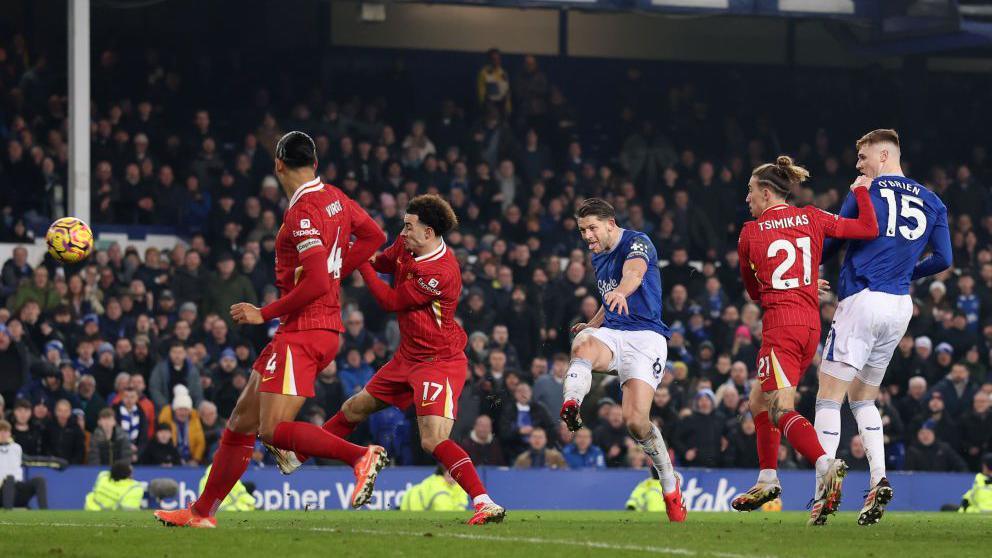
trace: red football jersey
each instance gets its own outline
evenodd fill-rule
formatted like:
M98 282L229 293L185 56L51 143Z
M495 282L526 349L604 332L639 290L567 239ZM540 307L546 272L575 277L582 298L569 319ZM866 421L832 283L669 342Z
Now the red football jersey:
M417 361L448 360L462 356L467 343L466 333L454 319L462 287L460 267L454 254L442 240L440 247L434 252L417 257L405 249L401 235L385 252L376 258L373 266L377 271L393 274L394 282L393 289L414 305L398 312L398 322L401 335L401 342L398 353L409 359Z
M768 208L759 218L744 225L741 232L738 249L742 276L751 298L760 303L764 310L762 322L764 328L795 325L819 328L818 271L821 260L824 237L853 238L874 238L878 233L878 226L867 188L857 188L855 192L860 216L856 219L846 219L811 206L801 208L782 204Z
M298 311L280 317L280 330L295 331L313 329L326 329L343 332L340 303L340 288L341 266L349 248L353 224L363 211L357 204L336 187L322 183L318 177L302 186L294 193L284 214L283 223L277 234L275 247L276 257L275 266L276 284L283 298L295 288L303 270L300 262L303 254L310 250L320 250L326 254L328 271L331 283L330 290Z

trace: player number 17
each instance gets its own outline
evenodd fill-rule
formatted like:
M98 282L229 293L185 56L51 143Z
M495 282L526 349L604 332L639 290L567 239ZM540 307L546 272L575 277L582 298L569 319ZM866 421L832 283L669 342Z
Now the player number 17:
M791 270L796 261L796 246L802 253L802 285L807 286L812 283L811 268L811 241L809 237L795 238L795 245L788 239L778 239L769 244L766 256L771 259L777 257L780 252L785 252L785 259L773 270L771 283L773 288L779 290L794 289L800 287L800 277L783 278L786 272Z

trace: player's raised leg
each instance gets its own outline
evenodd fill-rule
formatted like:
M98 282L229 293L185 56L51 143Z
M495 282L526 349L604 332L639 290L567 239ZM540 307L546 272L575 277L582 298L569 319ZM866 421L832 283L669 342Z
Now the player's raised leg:
M592 335L587 329L597 327L603 320L603 306L589 324L577 324L572 331L578 333L572 343L570 364L563 383L564 402L559 415L571 431L578 431L582 426L580 408L583 400L591 388L593 370L600 372L608 372L614 356L610 348Z
M870 370L863 373L867 379L855 378L848 391L849 402L865 447L870 470L870 485L858 521L859 525L871 525L879 522L887 506L894 496L894 492L886 476L883 425L880 413L875 403L879 390L878 386L866 383L868 378L881 378L884 371L876 369L873 374Z
M248 383L242 393L229 419L213 459L213 464L205 486L198 499L188 508L176 510L157 510L154 514L157 519L168 526L203 528L211 528L216 526L216 520L213 516L220 504L247 469L254 447L254 443L259 426L260 410L260 396L258 389L261 377L258 372L253 371Z
M753 487L746 492L737 496L730 505L737 511L753 511L759 509L766 503L774 500L781 495L781 484L777 476L777 467L778 451L781 441L781 431L772 423L764 396L757 381L752 386L749 398L750 410L754 418L759 466L759 473L757 481Z
M629 433L638 443L652 462L659 475L669 521L674 522L682 522L686 520L687 511L668 448L658 427L650 421L649 414L656 388L643 380L632 378L624 382L622 388L623 395L622 402L623 417Z

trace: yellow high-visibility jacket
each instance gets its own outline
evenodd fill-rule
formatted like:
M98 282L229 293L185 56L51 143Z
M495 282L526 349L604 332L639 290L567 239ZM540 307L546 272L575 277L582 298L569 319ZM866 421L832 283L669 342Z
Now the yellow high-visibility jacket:
M632 492L626 503L626 509L635 511L656 512L662 512L666 510L663 493L660 481L649 477L637 485Z
M145 487L144 483L130 478L117 481L111 479L109 471L102 471L98 475L92 491L86 495L84 507L85 511L133 511L141 508Z
M959 512L971 513L992 512L992 484L989 484L989 478L982 473L978 473L975 478L973 487L962 496L963 504L959 510Z
M401 502L401 510L406 511L465 511L469 501L467 493L457 484L449 484L442 475L431 475L419 484L415 485L405 492Z

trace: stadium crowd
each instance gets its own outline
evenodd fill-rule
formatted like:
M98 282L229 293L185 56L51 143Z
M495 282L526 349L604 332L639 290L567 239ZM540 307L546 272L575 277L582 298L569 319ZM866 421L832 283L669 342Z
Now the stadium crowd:
M195 94L203 68L171 61L154 49L125 64L118 50L106 49L93 66L92 225L171 226L183 240L166 251L109 244L78 266L29 261L22 247L3 263L0 295L0 416L8 416L25 455L58 457L68 462L109 465L120 459L155 465L207 464L257 353L278 325L233 327L227 308L237 301L269 303L279 295L273 285L274 239L287 201L272 173L274 141L286 130L304 129L317 141L322 179L340 187L369 211L393 240L400 230L405 202L418 193L438 192L451 201L461 226L446 239L461 263L464 287L458 315L469 336L467 381L454 434L478 464L562 468L645 467L645 457L625 432L615 379L605 376L583 406L588 428L571 435L558 421L572 325L596 312L599 293L571 211L578 199L598 195L612 201L622 226L649 233L663 261L664 320L672 326L667 373L651 410L681 466L756 468L755 430L746 405L761 335L759 307L748 300L739 277L736 244L740 224L749 217L743 201L750 168L787 149L812 170L813 181L795 195L797 202L837 210L854 175L853 140L822 129L796 145L783 146L778 130L792 122L786 118L738 118L690 81L652 90L636 65L617 83L611 122L589 122L533 57L514 57L519 70L507 69L498 50L490 52L464 98L454 95L417 111L388 95L338 97L325 90L247 88L249 105L236 120L225 107L201 105ZM882 412L891 469L979 471L981 455L992 448L992 227L989 162L984 146L965 151L966 160L923 162L920 148L907 147L908 171L939 193L950 208L956 267L914 286L914 318L892 361L878 404ZM0 160L0 240L24 244L66 210L66 96L45 56L30 52L23 35L0 42L0 133L6 148ZM368 381L399 343L395 319L380 311L356 274L342 281L345 331L338 360L322 373L302 417L320 424ZM397 464L434 463L420 448L410 415L393 408L375 416L356 438L383 444ZM852 415L845 410L843 456L856 470L868 467ZM812 418L818 360L801 385L798 410ZM806 467L783 445L780 467ZM822 304L823 323L829 326L836 302ZM224 81L218 64L212 83Z

